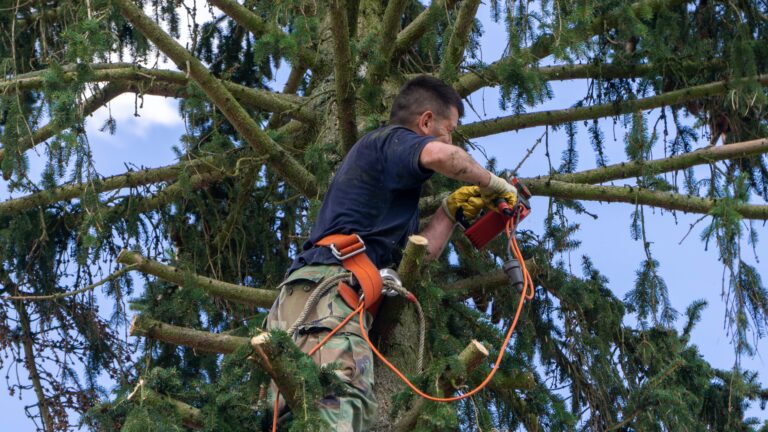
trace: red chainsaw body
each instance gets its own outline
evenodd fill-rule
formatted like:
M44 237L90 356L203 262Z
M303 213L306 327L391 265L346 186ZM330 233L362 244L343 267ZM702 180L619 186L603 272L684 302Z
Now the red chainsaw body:
M509 206L507 202L502 200L498 205L498 211L489 211L478 220L465 230L465 235L477 249L481 249L494 238L504 230L508 220L512 219L517 224L530 214L531 208L528 200L531 195L527 188L516 178L512 178L511 182L518 190L518 202L513 206Z

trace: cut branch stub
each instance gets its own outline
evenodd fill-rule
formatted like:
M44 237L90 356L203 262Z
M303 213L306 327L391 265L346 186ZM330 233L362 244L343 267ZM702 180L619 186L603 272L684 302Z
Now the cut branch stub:
M402 259L398 269L398 274L400 275L403 285L406 289L411 290L418 286L421 280L421 267L427 254L428 242L427 238L419 235L413 235L408 238L408 242L404 250Z
M459 361L462 365L467 373L471 372L487 358L489 354L488 349L476 340L472 340L458 356ZM410 410L407 411L396 424L394 429L399 432L407 432L413 429L426 403L425 399L419 397L414 403ZM456 385L461 384L452 381L441 376L438 381L438 385L443 397L453 394L457 390Z
M269 333L263 333L252 338L250 343L256 354L250 358L271 376L281 395L294 413L302 413L305 417L317 416L317 401L321 400L324 395L319 379L320 369L314 361L298 348L288 334L282 331L273 331Z
M129 331L130 336L139 336L154 339L171 344L190 347L200 352L229 354L248 344L249 338L217 334L168 324L139 315L132 319Z
M250 287L233 284L195 274L192 276L197 286L211 295L230 301L252 305L269 309L277 296L277 291ZM137 265L136 270L149 274L178 285L185 285L185 272L178 268L170 266L145 258L139 253L123 249L117 258L118 263L129 265Z

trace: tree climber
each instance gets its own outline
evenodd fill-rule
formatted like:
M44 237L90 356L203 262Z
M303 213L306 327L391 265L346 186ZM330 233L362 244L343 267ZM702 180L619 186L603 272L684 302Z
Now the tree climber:
M428 241L428 260L439 257L453 230L458 207L471 219L485 206L493 207L493 201L503 198L513 205L517 200L516 189L506 181L486 170L462 149L452 144L452 134L464 112L463 102L454 89L435 77L421 76L407 82L393 101L389 125L365 135L353 146L336 173L325 197L309 238L291 266L267 318L267 329L288 329L301 314L312 291L325 279L346 271L349 263L346 256L357 254L355 260L366 261L381 285L378 270L396 265L409 235L417 232L419 219L418 204L423 183L436 172L451 178L476 185L462 187L447 198L421 233ZM320 416L336 431L359 431L368 429L376 417L377 404L373 390L373 358L371 350L360 335L359 324L356 317L313 355L313 360L321 366L333 362L339 365L337 373L347 387L344 395L326 395L319 403ZM333 289L310 310L294 334L296 345L307 353L351 312L350 303L358 300L345 298L341 283L338 290ZM368 309L366 326L370 327L374 311ZM342 249L352 243L351 252ZM333 234L343 234L348 236L327 237ZM366 295L366 304L373 299Z

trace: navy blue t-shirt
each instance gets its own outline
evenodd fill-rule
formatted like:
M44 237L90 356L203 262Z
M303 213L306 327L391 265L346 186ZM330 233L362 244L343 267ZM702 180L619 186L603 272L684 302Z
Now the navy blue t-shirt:
M342 163L331 183L311 232L309 241L304 243L303 250L290 266L289 273L303 266L313 264L340 264L327 247L314 247L314 243L331 234L359 234L367 247L366 254L378 268L384 268L394 264L401 248L405 246L407 237L418 230L419 213L418 206L422 185L434 172L419 166L419 156L426 144L436 138L429 136L421 136L402 126L387 126L367 134L354 145Z

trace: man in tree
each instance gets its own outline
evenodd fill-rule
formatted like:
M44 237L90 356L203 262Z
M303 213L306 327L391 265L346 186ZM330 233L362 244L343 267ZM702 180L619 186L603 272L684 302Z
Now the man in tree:
M514 205L517 191L510 184L482 167L462 149L452 144L452 134L464 112L463 102L454 89L437 78L420 76L406 83L394 100L389 125L367 134L354 145L338 170L328 190L308 240L288 271L289 276L281 285L281 291L270 312L267 323L269 329L288 329L302 313L313 290L325 279L346 271L332 241L323 239L333 234L358 235L365 248L364 252L376 270L393 266L409 235L417 232L419 218L418 205L422 184L436 172L451 178L476 185L462 188L448 197L421 234L428 240L429 259L438 258L455 225L454 215L459 206L470 218L499 197ZM373 354L360 334L359 322L352 320L312 356L320 366L334 362L339 366L338 375L348 388L343 396L327 395L320 403L320 415L337 431L366 430L376 417L376 403L373 391ZM313 348L353 310L337 289L333 289L312 308L294 335L297 346L306 353ZM368 312L368 327L373 315Z

